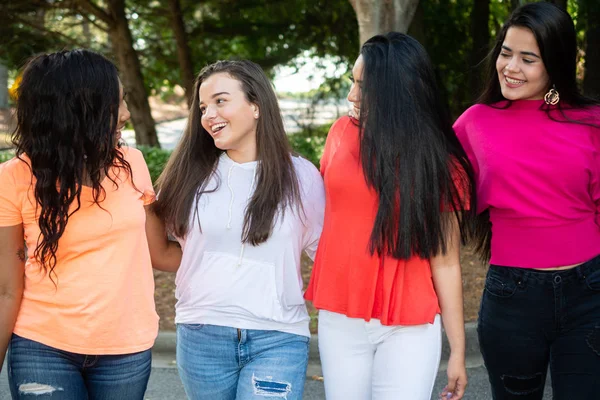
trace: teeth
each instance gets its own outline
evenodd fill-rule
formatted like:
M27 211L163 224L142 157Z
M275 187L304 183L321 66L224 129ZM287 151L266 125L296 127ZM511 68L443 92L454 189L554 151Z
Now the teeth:
M211 129L214 133L215 132L223 128L228 124L226 123L218 123L212 126L211 125Z
M524 80L518 80L507 77L505 77L508 83L515 84L521 84L525 82Z

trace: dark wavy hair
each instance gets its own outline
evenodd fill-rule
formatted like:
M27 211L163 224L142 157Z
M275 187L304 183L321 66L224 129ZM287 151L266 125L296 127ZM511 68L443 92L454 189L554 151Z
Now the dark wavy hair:
M183 237L187 234L193 202L208 192L206 185L216 168L222 151L215 146L213 138L201 125L201 113L199 107L199 90L202 83L212 75L220 73L225 74L239 81L247 101L257 105L260 112L256 134L257 156L258 163L256 189L246 209L244 220L242 242L257 245L264 242L270 237L274 221L278 211L284 212L287 206L301 207L299 187L291 156L291 151L284 128L279 106L271 83L259 65L246 60L218 61L204 68L199 74L196 80L190 114L184 134L169 160L157 183L160 196L154 207L156 214L164 220L168 230L178 236Z
M36 180L34 194L39 210L39 226L41 231L34 256L52 280L57 260L56 255L61 237L64 233L71 215L79 210L82 187L85 183L91 185L94 203L99 205L106 195L101 183L105 176L117 184L109 172L112 167L123 168L131 177L131 167L116 146L116 134L120 95L120 83L115 65L103 56L88 50L78 49L34 56L26 63L18 90L16 113L17 122L12 141L16 148L17 157L28 163ZM29 162L21 156L28 157Z
M505 37L510 27L518 27L525 28L531 31L535 38L539 48L541 57L549 77L550 86L554 85L560 96L558 105L552 106L543 103L542 108L551 120L558 122L573 123L594 126L598 126L594 121L576 120L569 116L567 110L580 109L600 104L597 100L582 95L578 88L576 77L577 47L576 33L573 21L567 12L554 4L547 2L537 2L524 5L514 11L498 33L494 46L487 59L487 82L477 102L498 108L510 109L512 102L507 100L502 94L496 66L496 61L500 54ZM491 224L488 209L476 217L474 236L474 242L475 248L481 259L486 263L491 257Z
M447 251L449 229L454 216L458 221L463 243L468 233L475 200L472 168L464 151L453 130L449 114L441 99L432 64L424 48L414 39L402 33L391 32L385 35L374 36L363 45L360 52L364 61L360 108L360 157L367 184L377 192L379 204L369 243L371 253L388 254L402 260L415 255L428 258Z

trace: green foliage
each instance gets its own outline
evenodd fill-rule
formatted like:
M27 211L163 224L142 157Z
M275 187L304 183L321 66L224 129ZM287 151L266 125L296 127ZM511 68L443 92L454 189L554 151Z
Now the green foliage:
M293 150L314 164L318 169L320 159L323 153L325 142L330 125L328 124L293 134L287 137Z
M348 0L207 0L200 2L192 0L179 0L195 71L219 59L240 58L252 59L269 72L277 65L292 63L297 56L307 51L316 56L336 55L346 62L358 50L358 31L354 12ZM9 39L0 49L0 59L10 68L19 68L28 57L38 52L59 50L64 48L87 47L110 56L111 49L106 32L107 26L78 2L67 0L11 0L0 14L0 36ZM126 12L135 48L139 57L146 86L151 93L168 95L174 86L181 83L176 40L167 1L126 0ZM96 2L96 6L104 10L103 2Z
M472 45L472 40L470 33L472 0L423 0L420 4L423 10L423 23L425 27L425 46L436 68L439 80L443 82L445 95L448 100L452 114L458 116L470 104L472 96L469 92L469 74L473 71L469 58Z
M196 72L208 64L220 59L250 59L257 63L271 75L274 66L293 63L297 56L307 51L316 56L335 55L346 63L358 50L358 31L355 21L355 13L347 0L208 0L200 2L189 0L180 0L186 30L194 68ZM166 2L131 0L127 2L130 27L134 36L146 83L153 93L170 94L162 88L171 88L181 82L179 69L177 47Z
M7 161L14 157L14 151L0 151L0 163L6 162Z
M42 52L55 51L70 47L76 47L78 42L63 33L63 29L70 30L64 24L66 15L54 11L51 2L44 0L13 0L3 3L0 13L0 37L4 38L0 51L0 59L8 68L17 69L21 67L27 59L36 54Z
M333 56L339 58L337 62L351 65L359 51L358 26L354 11L348 0L202 0L179 0L195 72L218 59L247 58L259 63L271 76L276 65L300 65L297 56ZM40 51L52 51L64 48L89 47L110 56L110 44L107 38L105 24L81 6L84 2L68 0L14 0L3 3L0 15L0 37L7 38L0 47L0 60L11 69L19 67L26 58ZM418 16L412 23L419 26L412 34L422 41L433 61L454 116L459 115L478 95L471 92L469 80L475 68L472 54L473 40L471 36L473 0L420 0ZM151 93L168 96L176 85L181 83L177 46L167 1L126 0L126 13L142 68L145 84ZM575 20L580 48L585 49L586 35L597 21L592 17L600 5L599 0L568 0L567 8ZM489 30L491 42L515 5L537 0L490 0ZM343 97L347 89L347 82L336 76L326 83L321 91L309 95L317 97L327 93ZM584 76L585 51L580 51L579 77ZM94 1L98 7L104 8L107 1ZM587 73L599 73L597 68Z
M139 146L138 148L142 153L147 164L153 182L155 182L163 170L171 154L171 151L153 147L145 146Z

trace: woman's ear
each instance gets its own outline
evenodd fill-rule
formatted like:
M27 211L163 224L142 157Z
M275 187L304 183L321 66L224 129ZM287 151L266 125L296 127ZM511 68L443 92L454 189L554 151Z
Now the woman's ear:
M255 104L252 105L252 106L254 114L254 118L257 119L259 118L259 114L260 115L258 106Z

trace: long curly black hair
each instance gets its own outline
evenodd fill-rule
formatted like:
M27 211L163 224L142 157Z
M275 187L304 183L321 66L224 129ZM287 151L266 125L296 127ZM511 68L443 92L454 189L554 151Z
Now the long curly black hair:
M80 209L82 187L85 183L92 188L93 200L99 207L106 194L100 182L106 177L116 185L116 175L110 171L113 167L124 169L131 177L131 167L117 147L116 133L118 122L118 113L121 100L120 83L115 65L105 57L92 51L81 49L34 56L26 64L17 93L17 124L12 139L18 158L28 163L35 178L34 196L38 207L40 234L34 256L50 279L54 281L59 241L67 226L69 217Z

